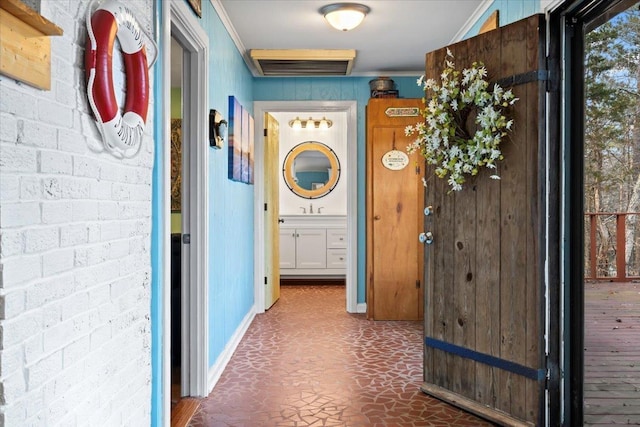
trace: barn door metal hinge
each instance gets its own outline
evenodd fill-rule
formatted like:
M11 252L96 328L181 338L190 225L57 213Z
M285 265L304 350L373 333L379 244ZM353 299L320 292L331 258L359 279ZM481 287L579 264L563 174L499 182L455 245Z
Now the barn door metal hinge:
M267 278L265 275L264 280L264 285L267 285Z
M421 285L421 281L420 280L416 280L416 289L420 289Z
M191 238L190 234L183 234L182 236L182 240L183 244L190 244Z
M534 70L527 72L503 78L496 81L495 83L503 87L511 87L536 81L548 81L548 71L545 69L542 70Z
M420 171L421 169L419 165L418 164L415 168L415 171L416 175L420 175L421 172Z
M546 86L546 92L550 92L558 90L558 84L556 76L553 72L557 69L556 66L557 60L553 57L547 56L545 62L546 69L547 73Z
M263 134L263 135L265 138L268 134L267 130L265 127Z
M268 207L266 202L265 204L264 202L264 211L267 211L267 207Z

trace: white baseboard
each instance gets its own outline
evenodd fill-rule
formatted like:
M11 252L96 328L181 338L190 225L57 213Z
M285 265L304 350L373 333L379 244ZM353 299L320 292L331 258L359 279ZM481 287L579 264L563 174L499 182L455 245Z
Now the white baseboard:
M219 356L214 364L209 368L208 375L208 393L210 393L213 389L231 358L233 354L249 327L256 314L255 304L249 311Z
M365 303L358 303L356 308L356 312L359 313L366 313L367 311L367 304Z

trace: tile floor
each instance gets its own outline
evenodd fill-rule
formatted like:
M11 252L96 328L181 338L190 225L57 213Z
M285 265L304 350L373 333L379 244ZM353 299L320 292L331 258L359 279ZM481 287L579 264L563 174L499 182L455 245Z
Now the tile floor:
M345 290L343 286L316 286L283 286L280 300L266 313L255 318L213 391L202 403L188 426L195 427L233 426L238 427L287 426L399 426L487 426L491 424L428 396L419 390L422 380L422 322L399 322L367 321L364 315L345 313Z

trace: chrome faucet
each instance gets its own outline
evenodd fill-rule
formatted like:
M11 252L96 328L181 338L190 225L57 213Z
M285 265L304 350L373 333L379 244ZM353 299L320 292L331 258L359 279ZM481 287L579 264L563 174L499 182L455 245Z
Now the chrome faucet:
M306 214L306 210L305 207L300 207L301 210L302 208L302 213L305 214Z
M320 214L321 214L321 210L325 207L320 207L317 209L317 213Z
M313 206L314 205L310 204L309 213L312 214L313 214Z

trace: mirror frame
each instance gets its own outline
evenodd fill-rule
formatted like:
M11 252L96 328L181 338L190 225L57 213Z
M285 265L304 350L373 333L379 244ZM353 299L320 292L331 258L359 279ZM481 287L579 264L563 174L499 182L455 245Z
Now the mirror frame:
M334 189L338 182L341 173L339 160L335 152L329 147L321 142L313 141L305 141L293 147L288 153L283 163L283 175L285 183L290 190L295 194L304 198L313 199L320 198L328 194ZM292 171L295 158L300 154L309 150L314 150L319 151L326 156L329 160L330 165L332 169L332 173L325 185L315 190L308 190L301 187L296 182Z

